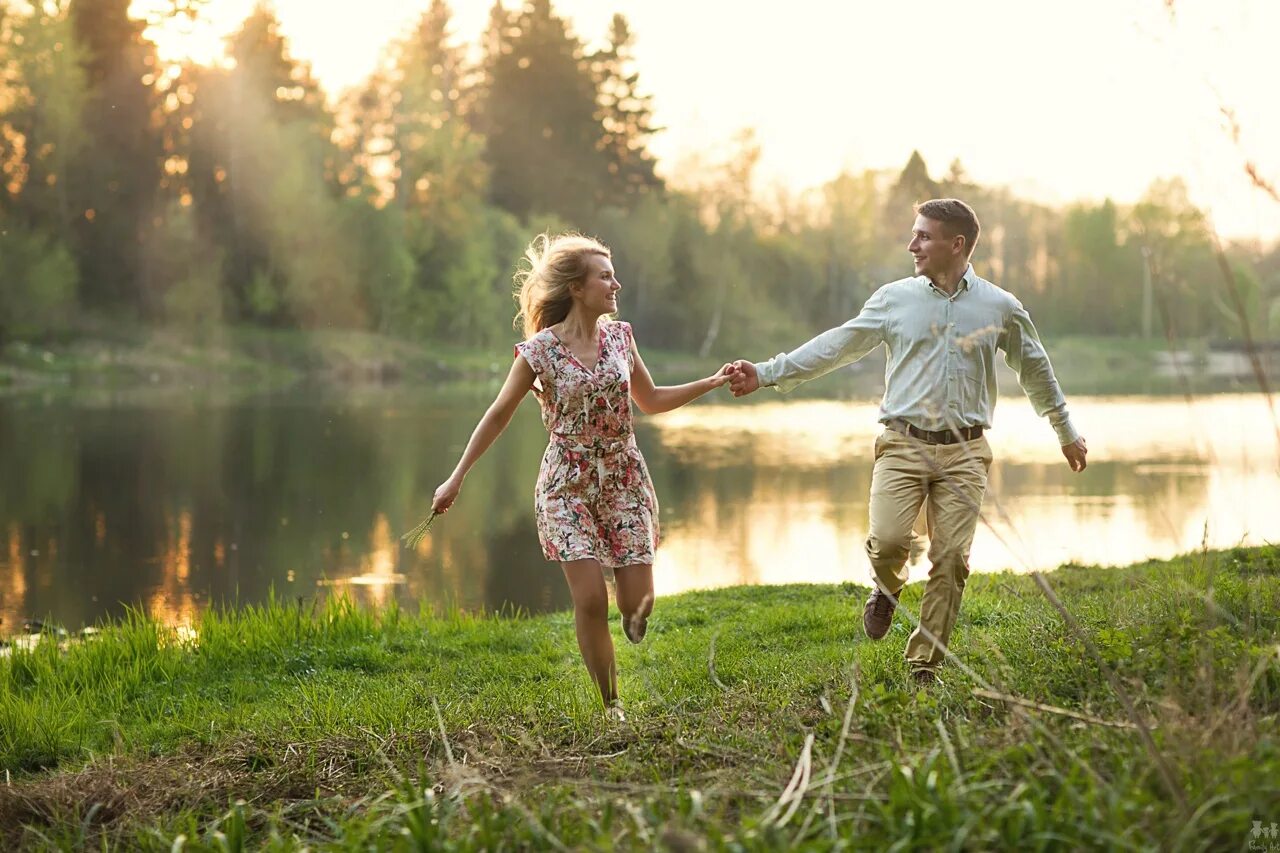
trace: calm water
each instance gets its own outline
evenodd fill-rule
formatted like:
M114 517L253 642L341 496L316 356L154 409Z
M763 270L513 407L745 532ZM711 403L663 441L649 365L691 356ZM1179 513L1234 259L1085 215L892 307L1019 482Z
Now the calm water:
M49 618L73 630L134 605L174 625L184 624L213 601L261 602L272 589L291 600L342 590L363 601L541 611L569 606L559 569L541 559L532 516L532 490L545 437L532 399L526 400L511 427L471 474L456 509L440 521L415 553L400 549L396 538L426 514L434 488L450 470L489 396L410 396L381 392L356 398L291 397L225 401L97 399L63 403L11 397L0 402L0 633L18 633L25 618ZM1005 397L991 439L996 455L985 514L972 551L974 571L1049 569L1067 561L1119 564L1211 546L1280 541L1280 464L1271 414L1258 394L1195 398L1072 398L1074 416L1089 440L1091 465L1081 476L1070 473L1045 422L1036 418L1023 398ZM665 540L654 571L660 596L698 587L803 581L868 581L863 549L876 404L761 397L765 403L734 403L728 396L639 422L639 441L658 487ZM923 577L928 565L917 561L912 576Z

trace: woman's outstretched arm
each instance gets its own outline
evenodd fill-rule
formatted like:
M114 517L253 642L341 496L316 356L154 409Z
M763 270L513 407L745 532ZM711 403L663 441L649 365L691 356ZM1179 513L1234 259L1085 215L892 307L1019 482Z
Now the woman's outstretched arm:
M446 512L456 499L466 476L471 468L506 428L520 403L533 385L535 374L523 356L517 355L508 376L494 401L482 417L473 432L464 451L451 476L436 489L432 507L433 512Z
M733 370L732 366L727 364L711 376L678 386L655 386L635 343L632 338L631 349L633 364L631 376L631 397L644 414L656 414L673 410L728 382Z

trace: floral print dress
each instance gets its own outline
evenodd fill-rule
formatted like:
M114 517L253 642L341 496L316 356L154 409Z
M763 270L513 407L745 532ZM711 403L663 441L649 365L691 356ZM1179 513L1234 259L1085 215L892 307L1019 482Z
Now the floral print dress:
M611 568L635 564L652 564L658 540L658 505L646 465L634 439L631 407L632 331L629 323L617 321L600 323L599 358L594 370L585 368L550 328L515 346L516 354L526 359L536 375L534 389L550 439L542 460L535 493L535 512L540 543L546 560L563 562L592 558Z

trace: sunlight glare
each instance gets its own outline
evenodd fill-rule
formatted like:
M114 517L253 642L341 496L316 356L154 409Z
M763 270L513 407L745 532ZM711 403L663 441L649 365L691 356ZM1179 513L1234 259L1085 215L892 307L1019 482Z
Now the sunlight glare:
M224 18L216 18L208 11L201 9L193 15L184 13L172 14L173 3L169 0L134 0L129 9L130 16L148 23L142 35L155 45L159 57L164 64L179 64L188 61L209 66L226 64L226 31Z

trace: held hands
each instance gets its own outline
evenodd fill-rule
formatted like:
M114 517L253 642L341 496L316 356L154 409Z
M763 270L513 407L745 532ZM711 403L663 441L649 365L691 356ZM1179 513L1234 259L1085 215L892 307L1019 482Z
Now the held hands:
M738 360L729 365L726 365L724 369L732 368L732 374L729 380L730 389L735 397L743 397L759 389L760 385L755 365L751 362L743 360Z
M735 370L735 365L731 363L727 363L708 379L710 389L718 388L731 381Z
M459 495L462 484L461 480L450 477L435 490L433 498L432 513L442 513L447 512Z
M1084 437L1082 436L1072 443L1067 445L1062 446L1062 453L1067 460L1071 470L1078 473L1084 470L1086 466L1087 445Z

